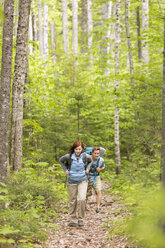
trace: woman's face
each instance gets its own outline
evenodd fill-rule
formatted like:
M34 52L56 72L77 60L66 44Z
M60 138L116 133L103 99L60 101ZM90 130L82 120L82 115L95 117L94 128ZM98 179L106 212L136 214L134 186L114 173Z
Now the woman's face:
M82 151L83 148L80 146L79 146L75 148L74 151L77 157L78 156L79 156Z

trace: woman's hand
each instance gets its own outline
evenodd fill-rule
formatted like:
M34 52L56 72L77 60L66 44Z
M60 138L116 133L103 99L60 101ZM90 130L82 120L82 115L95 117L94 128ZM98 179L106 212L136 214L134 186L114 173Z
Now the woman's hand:
M86 172L87 175L89 172L89 170L84 171Z
M65 172L67 176L69 173L69 171L67 170Z

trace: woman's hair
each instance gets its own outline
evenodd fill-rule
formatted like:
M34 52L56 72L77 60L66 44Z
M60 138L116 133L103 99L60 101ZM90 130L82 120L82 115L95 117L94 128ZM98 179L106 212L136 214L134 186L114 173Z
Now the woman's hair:
M83 143L84 142L78 141L76 141L76 143L75 141L71 147L70 146L69 153L72 154L74 153L74 149L80 146L82 147L82 152L86 151L85 150L85 147Z

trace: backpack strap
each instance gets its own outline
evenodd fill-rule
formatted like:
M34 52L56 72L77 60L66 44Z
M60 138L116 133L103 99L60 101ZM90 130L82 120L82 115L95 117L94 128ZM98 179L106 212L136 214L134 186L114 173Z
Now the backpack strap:
M99 165L100 157L97 159L97 163L95 169L95 176L94 177L93 186L95 186L96 178L96 176L100 175L99 174L96 170L96 169Z

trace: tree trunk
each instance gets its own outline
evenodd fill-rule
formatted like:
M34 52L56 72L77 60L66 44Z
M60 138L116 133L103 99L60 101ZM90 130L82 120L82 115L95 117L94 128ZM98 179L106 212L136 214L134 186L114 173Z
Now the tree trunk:
M22 134L23 106L23 97L25 77L26 72L27 56L27 44L28 34L29 20L30 8L31 0L20 0L19 11L19 17L17 35L16 49L15 66L13 83L12 102L12 111L11 134L11 153L10 151L11 159L11 164L14 170L20 170L22 166Z
M148 35L149 19L149 0L142 0L142 34L143 32L142 37L142 60L147 66L149 63L149 59L148 42Z
M129 57L129 64L131 77L131 81L132 89L134 88L134 79L133 75L134 73L133 60L132 49L130 37L129 19L128 21L129 15L129 8L130 0L125 0L125 22L126 30L127 42Z
M74 56L77 56L78 52L78 0L72 0L72 52Z
M44 22L43 37L43 42L44 40L43 45L43 52L46 56L47 55L49 54L48 45L48 5L44 4Z
M92 15L92 11L91 6L92 8L92 2L91 0L87 0L88 6L87 10L88 16L88 48L90 55L90 60L91 64L93 60L93 55L91 51L92 44L93 40L93 22Z
M81 3L82 12L81 15L81 51L82 53L86 53L87 51L87 0L82 0Z
M3 43L2 50L1 71L0 92L0 182L5 182L6 180L6 176L7 166L9 165L8 152L8 146L9 126L10 104L11 81L12 59L13 37L13 28L14 6L14 0L5 0L4 3L4 18L5 16L3 27Z
M40 54L42 57L43 53L43 37L42 22L42 4L41 0L38 0L38 15L39 29L39 44Z
M111 58L113 58L114 60L115 56L114 50L115 50L114 46L115 40L115 24L113 21L110 25L110 50ZM116 12L116 3L113 3L112 10L112 14L113 18L115 18Z
M67 0L62 0L62 15L63 31L63 48L65 53L68 54L69 52L69 42L68 27L68 19L67 4Z
M163 183L164 188L165 186L165 16L164 18L164 43L163 60L163 80L162 91L163 89L162 96L162 139L161 156L161 179Z
M140 31L140 14L139 7L138 7L136 12L137 26L137 33L138 43L137 41L138 49L138 56L140 62L142 60L141 47L141 43L140 34L141 36Z
M120 40L120 25L121 27L120 20L120 11L121 5L120 0L117 0L116 3L116 20L115 39L115 76L116 74L115 83L115 91L117 94L119 87L119 77L118 79L119 71L119 63L120 45L121 41ZM116 93L115 98L115 114L114 133L115 151L116 172L118 174L120 174L121 169L120 152L120 145L119 126L119 114L118 97Z
M107 22L110 23L110 20L112 12L112 1L108 1L108 2L102 4L102 16L103 26L105 31L102 36L102 43L101 48L102 62L104 73L107 77L109 74L109 66L110 62L109 60L110 44L110 40L111 26L109 23L107 27Z
M55 31L54 33L55 27L55 23L53 22L50 23L50 28L51 42L51 46L53 57L54 64L57 60L56 54L56 50L55 35Z

